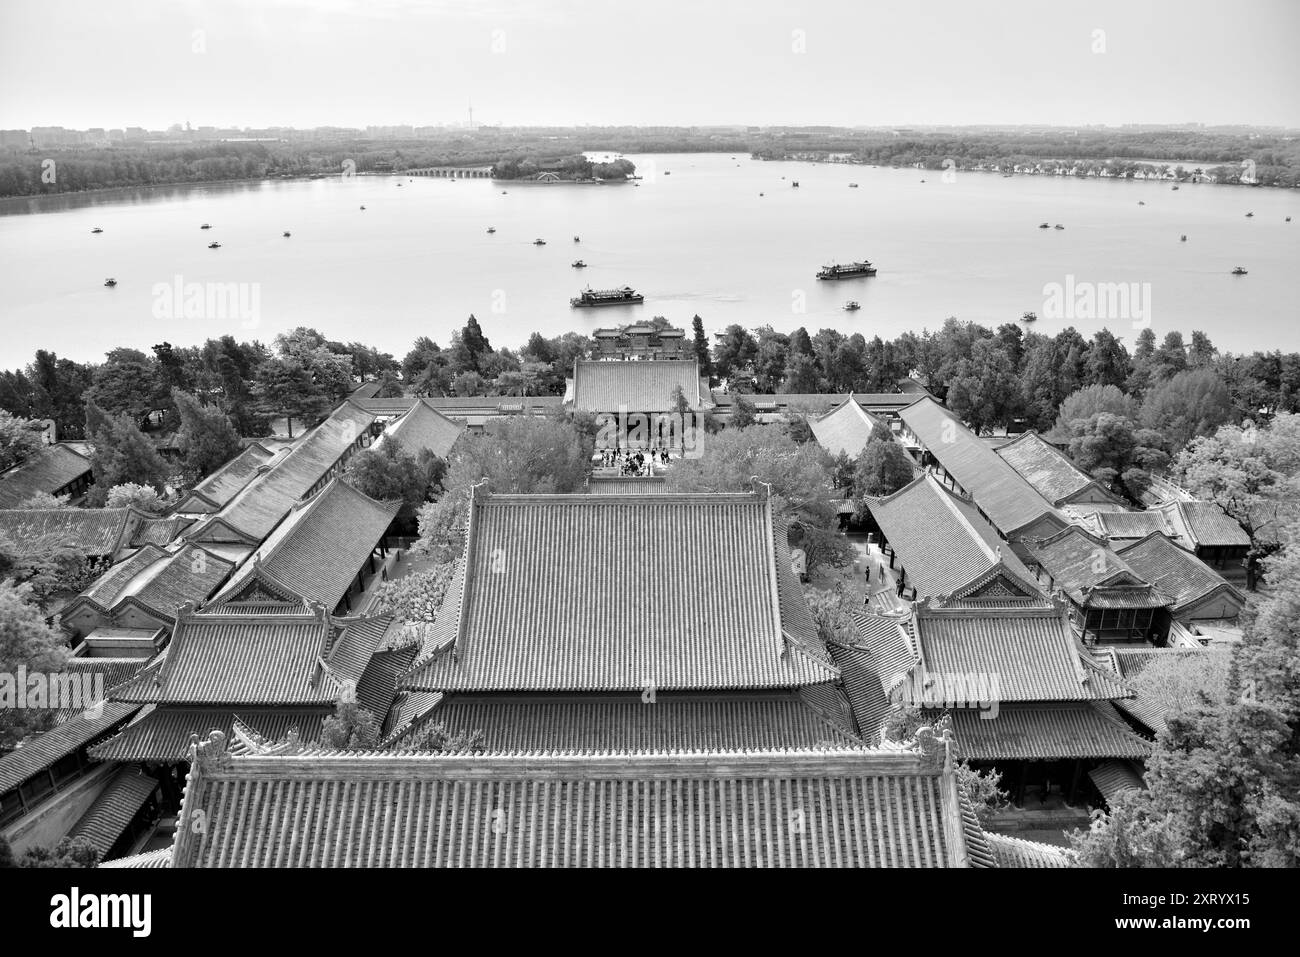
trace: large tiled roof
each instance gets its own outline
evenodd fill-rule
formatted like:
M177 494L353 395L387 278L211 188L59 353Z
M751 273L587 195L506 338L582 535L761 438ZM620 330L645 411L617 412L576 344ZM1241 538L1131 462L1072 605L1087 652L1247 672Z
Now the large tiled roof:
M1172 534L1178 539L1179 543L1190 549L1206 546L1221 546L1244 547L1250 544L1250 536L1215 503L1199 501L1175 501L1162 506L1160 510L1167 520Z
M35 774L49 767L81 747L109 733L137 710L138 705L109 702L104 704L97 716L80 715L49 730L28 737L19 748L0 757L0 793L11 790Z
M1065 604L1047 608L1029 607L991 609L945 608L924 601L918 604L914 622L921 664L899 688L904 701L927 707L977 706L991 702L1076 701L1113 699L1132 695L1109 672L1091 663L1072 632Z
M590 476L585 490L590 494L599 495L625 495L660 494L665 491L665 477L610 477Z
M413 454L428 451L445 460L449 455L455 443L465 430L464 424L453 421L436 409L429 399L420 399L403 415L386 429L385 435L398 439L404 448Z
M280 522L329 472L375 421L376 416L359 408L351 402L344 402L334 413L302 438L283 458L277 459L269 470L244 486L221 510L186 530L186 537L201 541L238 541L256 544L262 541Z
M948 711L952 719L956 754L961 758L977 761L1089 759L1120 757L1145 758L1151 751L1150 743L1133 732L1108 702L1073 702L1007 703L996 709L959 708Z
M918 597L951 594L1000 564L1014 576L1021 579L1028 591L1035 591L1034 577L971 501L947 489L931 473L926 473L890 496L865 499L869 511L900 558L907 575L905 583L916 588Z
M465 556L419 661L402 686L419 690L500 690L639 691L651 684L661 690L791 687L837 679L838 673L819 638L790 570L784 530L774 527L769 502L758 493L638 496L542 495L478 495L471 503Z
M1110 608L1157 608L1169 605L1169 599L1141 576L1103 540L1089 533L1080 526L1072 525L1045 539L1025 543L1033 558L1051 578L1051 585L1061 589L1079 606Z
M185 614L178 620L169 646L162 660L114 691L117 700L178 705L328 705L337 699L347 682L356 682L382 634L362 620L333 620L318 607L319 614L264 616Z
M126 857L100 862L98 868L125 869L136 869L171 868L172 847L165 847L154 850Z
M1126 761L1118 760L1107 761L1088 771L1089 777L1109 804L1125 791L1142 791L1145 786L1142 776Z
M112 565L65 606L63 613L66 617L83 604L89 604L100 612L107 613L122 595L134 579L151 566L168 559L169 553L155 545L146 545Z
M1093 513L1089 521L1107 539L1137 539L1154 532L1168 533L1169 526L1163 513L1157 509L1147 511L1110 511Z
M978 826L967 822L953 773L928 770L919 755L898 751L713 752L665 755L607 755L293 754L226 756L214 740L199 749L187 784L173 860L177 867L409 866L414 867L637 867L977 866L986 861L971 848L988 849ZM194 810L220 807L224 813L208 815L202 836L189 825Z
M1045 515L1053 516L1059 524L1066 524L1060 513L1013 468L964 425L959 418L931 397L925 395L898 413L904 423L972 498L998 529L1007 537Z
M861 742L809 707L796 693L701 695L656 694L653 702L633 693L619 696L489 695L447 697L422 722L445 725L450 733L482 731L484 750L499 752L553 751L580 752L663 752L674 751L861 747Z
M140 809L159 785L157 779L138 768L122 768L112 779L68 833L70 838L82 838L90 842L101 855L108 852Z
M997 448L995 453L1009 464L1051 504L1060 505L1091 487L1100 490L1109 497L1111 493L1076 466L1055 447L1042 439L1037 432L1029 431Z
M1227 654L1223 650L1211 648L1183 648L1123 647L1094 648L1093 655L1098 662L1109 668L1123 680L1130 681L1139 675L1151 663L1167 656L1206 656ZM1132 697L1115 701L1116 706L1154 734L1158 734L1166 730L1166 708L1160 699L1149 694L1137 693Z
M400 501L381 503L370 498L337 478L307 501L297 505L214 598L214 603L237 599L266 583L271 593L319 602L332 610L341 600L361 568L386 531L401 505Z
M255 441L193 488L174 509L180 513L207 513L219 510L254 479L278 454L282 457L284 453L274 451Z
M833 457L842 453L855 460L865 447L877 427L888 432L888 428L882 420L864 410L851 393L847 400L829 412L809 419L809 425L818 443Z
M151 518L143 520L133 535L130 544L134 547L140 547L149 544L160 546L167 546L176 540L184 529L193 523L194 519L179 515L174 515L166 518Z
M323 719L334 712L333 706L322 705L314 708L272 707L208 708L148 707L116 735L90 749L90 756L96 760L122 762L146 762L168 764L188 760L193 734L203 738L215 729L231 738L236 718L270 740L282 740L292 729L297 729L303 741L319 741Z
M622 410L645 413L673 411L673 392L679 386L691 410L697 410L707 404L701 395L698 362L694 359L676 360L601 361L577 360L575 367L573 391L575 409L593 412L618 412Z
M168 557L153 564L132 579L119 594L112 610L116 616L126 604L132 604L165 621L173 621L179 606L203 601L215 591L229 574L234 564L194 544L186 544Z
M46 552L62 547L69 547L92 557L115 556L117 552L130 546L132 538L142 521L146 519L145 514L131 507L96 509L67 507L50 509L0 509L0 538L6 538L33 551Z
M1236 603L1239 608L1245 606L1245 597L1229 582L1194 555L1181 548L1160 532L1152 532L1144 538L1118 548L1117 552L1139 576L1157 587L1161 593L1172 599L1174 614L1218 592Z
M54 493L92 470L89 459L64 444L56 444L42 449L22 463L0 474L0 508L15 508L39 492Z
M1073 865L1066 849L1056 846L1000 834L989 832L986 837L999 868L1048 868L1055 869L1072 867Z

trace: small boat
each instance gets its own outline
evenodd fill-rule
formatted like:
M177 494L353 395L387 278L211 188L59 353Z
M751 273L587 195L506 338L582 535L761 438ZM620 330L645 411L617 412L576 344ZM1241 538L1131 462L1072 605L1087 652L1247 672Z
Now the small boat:
M103 285L107 287L113 287L117 285L117 282L115 278L108 278L104 281Z
M859 184L855 182L852 182L848 184L849 188L859 188Z
M581 241L579 236L577 235L576 234L573 238L574 243L578 243Z
M283 237L288 239L291 235L290 231L284 231L283 233Z
M91 231L92 234L98 234L103 232L103 229L99 227L94 227Z
M764 197L765 195L765 193L761 192L759 194L760 197Z
M1285 217L1285 222L1291 222L1293 218L1289 215Z
M1232 275L1247 275L1247 270L1240 266L1238 266L1233 268L1231 272Z
M534 240L533 244L539 246L546 245L546 241L540 238Z
M1059 230L1064 230L1065 227L1061 224L1057 223L1054 227L1054 229Z
M506 195L508 191L506 190L502 190L502 195Z
M1180 237L1180 241L1182 242L1186 242L1187 238L1186 234L1182 234Z
M1250 218L1254 216L1253 212L1248 212L1245 214L1246 218Z
M207 230L212 228L210 224L206 223L203 223L200 228L203 230Z
M1031 311L1027 311L1022 314L1023 321L1028 322L1032 322L1036 320L1037 316L1035 312Z
M208 244L208 248L213 249L221 248L221 244L215 241Z
M1138 201L1138 205L1146 205L1144 201Z
M1042 229L1046 229L1050 228L1050 224L1045 222L1044 223L1040 223L1038 228Z
M920 181L921 183L925 183L926 181L923 177Z
M401 187L404 185L399 182L395 184L397 185L396 186L400 188Z
M851 300L845 303L843 307L844 311L855 311L861 308L859 301Z
M1179 190L1180 187L1177 185L1173 185L1172 187L1171 185L1171 190L1175 191Z
M671 171L665 170L664 173L665 176L671 175Z
M365 205L361 205L359 209L363 211L367 208L366 207Z
M588 265L582 260L580 259L575 261L571 264L573 268L584 268Z
M792 181L792 187L794 188L798 188L799 186L799 182L797 181Z

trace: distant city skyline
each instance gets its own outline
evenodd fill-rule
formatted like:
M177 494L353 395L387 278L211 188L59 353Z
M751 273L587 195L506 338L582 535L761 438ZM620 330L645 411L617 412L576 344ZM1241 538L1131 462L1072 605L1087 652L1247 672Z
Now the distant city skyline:
M0 128L164 129L178 122L217 128L443 126L466 122L471 101L477 126L699 126L1230 125L1300 127L1300 63L1292 50L1300 31L1300 4L1290 0L1244 0L1229 11L1214 0L1191 0L1176 7L1109 0L1066 6L1015 0L991 8L953 0L932 3L782 2L775 0L666 0L642 7L591 0L546 0L524 6L493 0L195 0L115 4L94 0L5 0L0 12Z

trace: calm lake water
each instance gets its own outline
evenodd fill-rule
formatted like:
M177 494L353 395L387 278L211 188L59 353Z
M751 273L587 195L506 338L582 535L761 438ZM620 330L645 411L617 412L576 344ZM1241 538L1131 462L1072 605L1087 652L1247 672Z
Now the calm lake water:
M799 325L890 337L908 329L935 328L949 315L993 325L1038 311L1037 330L1050 333L1071 324L1086 334L1105 325L1131 343L1145 316L1156 331L1202 329L1221 349L1300 348L1295 292L1300 258L1300 194L1270 189L1068 179L957 172L948 183L941 172L750 160L746 155L632 155L645 178L640 185L574 186L376 177L136 190L0 202L0 367L23 365L39 347L81 360L97 359L114 346L188 345L226 333L268 342L280 331L307 324L332 338L368 342L401 356L419 334L444 344L472 311L494 345L520 346L534 329L550 335L662 315L680 326L699 313L711 332L733 322L788 331ZM1124 315L1051 316L1044 289L1050 284L1132 283L1135 297ZM237 282L246 311L186 313L171 288ZM647 296L642 306L571 310L568 299L586 286L632 285ZM866 257L880 268L875 278L818 283L814 273L824 263ZM848 298L862 303L857 313L841 309ZM1065 230L1036 228L1045 220Z

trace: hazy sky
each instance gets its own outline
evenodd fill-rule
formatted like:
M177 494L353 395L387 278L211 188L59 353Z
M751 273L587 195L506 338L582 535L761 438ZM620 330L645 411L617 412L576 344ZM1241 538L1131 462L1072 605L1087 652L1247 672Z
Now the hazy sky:
M818 0L812 3L787 0L373 0L0 0L0 128L165 126L177 122L220 126L433 124L462 121L472 98L476 121L510 125L901 124L1197 122L1300 126L1300 0L1123 0L980 2L973 0Z

